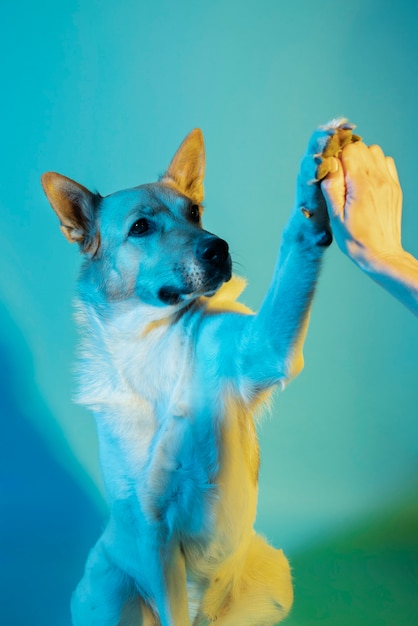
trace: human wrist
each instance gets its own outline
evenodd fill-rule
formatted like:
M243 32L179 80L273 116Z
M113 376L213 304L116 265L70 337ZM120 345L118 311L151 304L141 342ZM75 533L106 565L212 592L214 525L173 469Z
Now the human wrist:
M408 252L402 250L394 254L386 255L380 257L374 261L373 265L368 268L366 272L372 279L395 297L407 307L412 312L418 316L418 260Z
M373 277L381 275L386 276L398 275L398 274L403 272L403 270L417 264L416 259L402 248L374 255L369 254L356 261L357 265L367 274Z

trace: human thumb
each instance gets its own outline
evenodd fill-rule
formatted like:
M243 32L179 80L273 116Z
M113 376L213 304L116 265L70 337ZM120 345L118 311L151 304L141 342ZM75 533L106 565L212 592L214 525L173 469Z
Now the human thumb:
M346 190L343 169L339 159L332 157L332 165L328 174L321 182L321 189L325 198L330 218L335 217L342 213L344 207Z

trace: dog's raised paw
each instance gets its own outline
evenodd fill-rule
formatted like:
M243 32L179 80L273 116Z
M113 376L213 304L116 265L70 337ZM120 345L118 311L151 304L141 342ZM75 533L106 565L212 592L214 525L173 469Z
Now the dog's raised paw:
M362 139L354 133L355 126L343 118L335 118L328 123L317 128L309 139L307 148L301 162L297 181L295 221L295 230L302 229L302 238L306 240L310 239L316 245L320 247L327 247L332 241L332 237L326 203L322 193L320 182L330 172L335 171L337 164L336 160L345 146ZM302 215L304 219L302 223L298 220Z
M315 161L317 164L316 174L313 182L318 182L327 176L330 172L334 171L335 163L332 157L338 157L345 146L353 142L361 141L361 137L354 133L355 125L350 123L344 118L336 118L327 124L320 127L319 131L325 133L324 145L320 153L315 154Z

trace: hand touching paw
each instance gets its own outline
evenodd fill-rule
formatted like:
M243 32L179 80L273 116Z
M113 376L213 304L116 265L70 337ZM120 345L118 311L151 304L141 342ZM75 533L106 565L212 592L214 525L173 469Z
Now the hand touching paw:
M300 169L297 182L296 203L296 212L309 220L310 227L306 221L299 226L304 229L305 237L307 232L311 232L315 244L319 246L328 246L332 240L332 236L326 204L320 185L321 180L338 167L336 159L341 153L345 146L360 140L360 137L353 133L354 126L342 117L333 120L327 124L319 127L312 135L308 143L307 149L301 161Z

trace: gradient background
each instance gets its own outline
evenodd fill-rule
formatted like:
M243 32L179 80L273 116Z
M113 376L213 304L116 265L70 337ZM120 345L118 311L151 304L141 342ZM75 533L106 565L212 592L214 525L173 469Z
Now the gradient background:
M243 301L257 309L269 282L283 225L292 205L295 175L308 137L316 125L342 113L355 122L366 143L378 143L396 160L404 190L403 245L418 257L418 209L415 192L418 175L418 3L368 0L219 1L47 0L40 2L0 0L1 112L0 375L0 623L5 626L69 626L69 597L82 572L88 549L98 536L106 518L99 475L94 424L87 411L71 404L73 354L77 336L70 312L79 262L77 247L67 245L38 182L42 172L55 169L104 194L155 179L163 171L185 135L197 125L207 137L206 226L229 241L238 272L250 279ZM305 371L275 402L272 413L260 429L262 460L258 529L289 555L295 571L296 601L288 626L400 626L418 623L418 326L415 317L357 270L335 247L328 251L305 351Z

